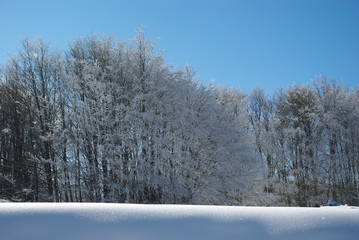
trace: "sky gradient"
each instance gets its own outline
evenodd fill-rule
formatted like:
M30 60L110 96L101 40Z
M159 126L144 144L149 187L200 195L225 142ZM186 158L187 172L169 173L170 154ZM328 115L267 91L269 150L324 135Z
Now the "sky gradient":
M46 0L0 0L0 65L5 65L8 53L14 54L20 46L19 40L25 38L33 39L40 36L58 50L66 50L68 42L76 37L96 33L106 34L122 41L133 38L137 29L144 25L148 39L157 39L157 50L164 50L163 55L168 63L180 67L190 63L196 69L200 81L207 83L214 79L216 85L225 85L249 92L258 86L271 93L282 87L286 87L294 83L304 84L321 75L341 81L348 86L359 87L359 1L353 0L222 0L143 0L121 1L99 0L60 0L56 1Z

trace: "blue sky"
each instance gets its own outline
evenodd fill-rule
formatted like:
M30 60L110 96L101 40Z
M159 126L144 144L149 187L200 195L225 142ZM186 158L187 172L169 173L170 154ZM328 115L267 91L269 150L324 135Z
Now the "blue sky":
M66 49L67 43L76 37L94 33L101 33L110 35L121 41L133 38L137 29L144 25L149 39L157 39L157 49L166 50L163 54L167 62L177 66L183 66L187 63L192 64L199 75L199 80L208 83L213 79L217 85L226 85L248 92L255 88L260 87L271 93L281 87L286 87L294 83L304 84L309 82L321 73L328 78L334 78L349 86L359 87L359 1L355 0L224 0L145 0L141 1L77 0L0 0L0 65L5 65L8 53L14 54L20 46L19 39L40 36L54 47L60 50Z

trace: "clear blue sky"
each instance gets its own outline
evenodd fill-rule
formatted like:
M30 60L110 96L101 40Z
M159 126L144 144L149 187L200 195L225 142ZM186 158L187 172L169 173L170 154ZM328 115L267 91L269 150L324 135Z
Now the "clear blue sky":
M306 83L320 74L343 81L347 86L359 86L359 0L353 0L220 0L130 0L126 1L92 0L0 0L0 65L5 65L8 53L15 53L21 38L33 38L40 36L60 50L66 49L67 42L78 36L94 33L102 33L110 35L120 40L126 40L134 37L136 29L144 25L149 39L161 38L157 43L157 48L165 51L164 56L166 61L176 66L183 66L187 63L192 64L200 76L200 80L207 83L214 78L217 85L225 85L237 88L247 92L257 87L261 87L270 93L281 87L285 87L294 83L301 84Z

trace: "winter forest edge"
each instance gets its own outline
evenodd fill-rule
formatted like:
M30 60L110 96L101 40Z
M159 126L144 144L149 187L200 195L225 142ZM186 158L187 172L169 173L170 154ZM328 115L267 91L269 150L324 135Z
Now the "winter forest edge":
M279 206L319 206L332 197L342 204L359 205L359 89L351 89L337 82L319 77L309 85L295 85L279 90L269 98L262 89L255 89L249 94L225 87L207 86L196 81L196 72L189 65L179 70L167 64L161 55L154 51L154 42L146 40L144 32L139 30L134 40L119 42L103 35L78 38L72 42L64 53L53 51L48 44L40 39L34 41L24 40L17 54L11 57L0 73L0 198L12 201L101 202L200 204Z

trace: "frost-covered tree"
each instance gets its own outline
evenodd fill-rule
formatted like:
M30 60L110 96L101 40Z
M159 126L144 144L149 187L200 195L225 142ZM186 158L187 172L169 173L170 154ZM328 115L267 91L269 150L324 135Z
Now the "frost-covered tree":
M289 174L287 177L293 178L295 184L298 189L296 199L297 204L304 206L306 205L311 191L316 191L317 174L316 172L317 168L315 159L316 157L315 140L315 133L317 124L316 120L317 103L315 94L312 88L305 86L293 86L293 88L289 88L288 90L278 97L276 104L280 127L283 128L287 144L287 155L289 162Z
M356 93L335 82L329 82L321 77L311 85L287 87L275 93L272 100L264 98L262 91L254 90L250 96L248 103L251 127L256 140L256 148L261 157L271 161L265 161L268 174L265 191L274 195L272 205L281 202L286 205L315 206L322 204L330 197L346 203L356 203L358 191L357 167L355 154L357 147L356 135L357 129L357 105L358 101ZM271 102L273 103L272 107L266 107Z
M325 78L321 77L315 84L318 97L319 107L318 116L320 120L319 126L321 130L321 156L318 160L320 165L320 171L327 194L331 197L344 202L356 203L358 196L358 160L357 156L358 148L358 95L353 91L348 91L342 84L327 81Z
M229 203L229 195L243 186L245 177L248 183L249 164L255 164L256 160L245 142L246 135L245 128L247 117L242 114L246 112L245 102L239 93L233 93L232 99L227 101L227 105L234 104L235 112L221 106L218 100L219 91L212 87L208 88L194 81L194 71L188 67L183 70L171 71L171 67L164 63L163 58L153 51L153 42L146 40L143 31L139 31L135 39L128 43L124 44L103 36L99 37L95 36L79 39L70 44L66 79L70 94L69 106L72 110L69 115L71 126L72 145L77 153L77 166L81 165L87 171L79 177L84 184L83 195L93 201L192 203Z
M57 119L59 83L62 75L60 57L50 51L49 46L40 39L34 41L24 40L22 43L23 49L19 51L18 55L11 57L10 61L5 70L5 79L4 86L9 94L17 96L12 109L16 114L14 120L15 122L14 131L11 136L22 136L15 141L17 152L17 157L11 157L8 161L20 161L19 154L22 155L21 159L26 158L27 162L26 166L30 176L27 180L26 188L22 189L28 194L30 193L37 200L57 200L58 192L57 170L55 164L54 133L53 128ZM39 190L46 186L46 192ZM13 98L9 96L5 101L9 101ZM24 122L19 122L21 116Z

